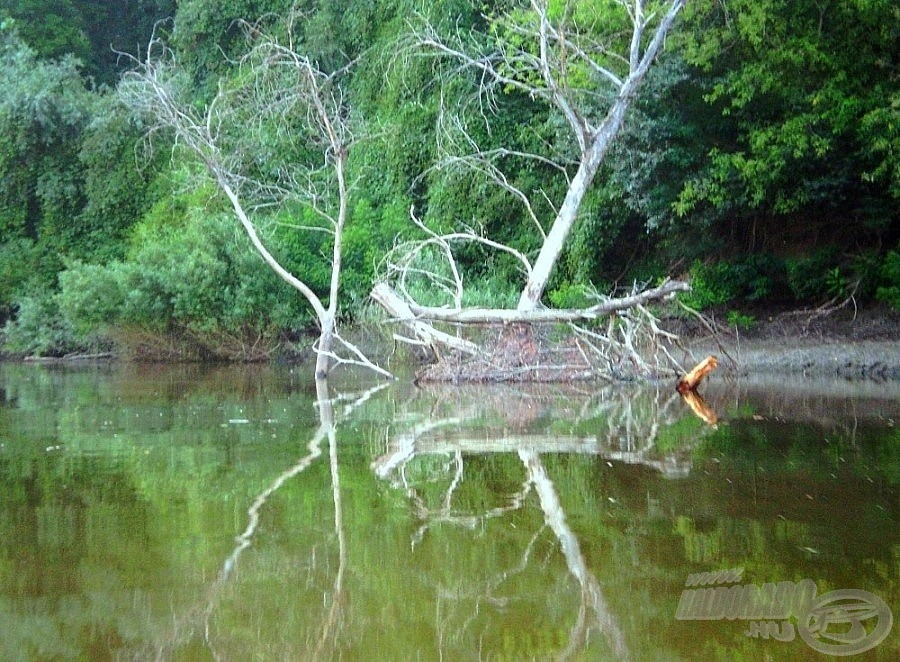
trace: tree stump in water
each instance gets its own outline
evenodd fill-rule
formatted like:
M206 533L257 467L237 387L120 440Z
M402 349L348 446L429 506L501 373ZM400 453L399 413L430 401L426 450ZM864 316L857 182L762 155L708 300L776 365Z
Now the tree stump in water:
M676 387L678 393L683 394L695 391L703 379L711 372L716 369L718 362L717 357L711 355L707 357L693 368L693 369L680 379Z

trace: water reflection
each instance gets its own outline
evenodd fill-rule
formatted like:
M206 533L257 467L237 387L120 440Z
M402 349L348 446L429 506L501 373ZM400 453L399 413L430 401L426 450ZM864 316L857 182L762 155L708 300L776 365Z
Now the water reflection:
M883 389L834 396L810 390L778 391L771 385L709 383L703 404L719 418L716 427L668 388L415 388L408 384L365 383L350 374L327 385L310 383L287 368L139 370L131 367L72 371L0 365L0 615L6 625L0 658L269 659L472 659L482 657L557 659L795 658L811 652L802 642L765 642L745 637L741 623L675 620L676 608L687 574L741 566L755 583L813 577L821 592L838 587L869 590L893 605L900 598L898 520L897 400ZM890 636L875 651L887 660L899 650Z
M569 571L576 580L580 588L580 603L576 622L572 628L568 646L559 656L566 659L586 647L592 629L596 629L607 640L609 648L619 660L631 657L617 617L613 614L596 578L587 566L577 537L568 525L554 485L550 479L538 453L532 450L520 450L519 455L527 471L530 483L534 485L547 523L557 537Z
M528 494L535 492L545 521L526 543L517 573L528 563L534 543L545 525L553 532L574 582L578 605L565 645L551 654L565 660L585 650L594 634L605 640L605 650L619 660L631 657L626 638L598 580L587 564L577 535L568 524L562 502L543 462L542 454L581 454L618 462L648 466L668 478L686 477L692 466L690 451L702 440L703 430L694 428L685 437L668 439L668 450L662 451L657 444L661 432L685 417L684 396L655 389L636 389L619 386L590 391L567 387L542 388L481 386L461 390L436 384L416 392L411 411L427 412L429 417L414 421L387 443L387 451L371 464L377 476L406 491L421 523L411 539L413 548L435 526L447 524L474 529L526 506ZM505 497L505 503L476 512L463 512L454 507L453 496L463 479L466 456L492 454L516 454L524 467L524 482ZM428 456L445 456L449 483L437 507L429 507L407 468L418 460L428 463ZM509 577L508 569L486 584L482 597L486 599ZM711 412L697 393L690 393L691 410ZM431 484L438 478L432 468L424 481ZM453 412L453 416L441 417L441 412ZM713 414L700 417L708 423Z
M691 451L702 439L703 430L695 427L680 435L672 426L686 417L682 395L662 390L619 386L587 391L569 387L535 387L471 386L463 390L436 385L421 390L411 408L424 414L407 429L399 431L390 442L386 453L374 461L373 469L379 477L403 484L404 465L418 455L458 453L514 453L522 449L544 452L594 455L612 461L649 466L672 478L688 475L692 466ZM660 433L667 437L660 445ZM703 402L695 392L696 402ZM478 433L473 437L466 430ZM445 417L441 412L453 412Z
M276 492L306 469L322 455L322 442L327 438L332 500L334 509L334 530L338 551L338 566L335 572L330 595L324 599L329 605L321 624L320 633L310 659L326 659L339 648L338 639L341 611L346 598L344 591L344 576L347 564L347 545L343 518L334 403L326 379L315 380L316 396L315 404L320 424L307 445L307 453L273 479L253 500L247 511L247 526L236 538L236 545L224 562L216 578L204 593L202 601L195 606L174 615L172 631L166 636L155 641L152 657L147 649L133 652L136 658L153 657L158 660L170 659L200 631L210 653L217 659L229 657L228 651L220 651L213 632L212 620L223 588L236 571L241 555L251 545L259 527L261 512ZM359 394L342 394L338 399L344 402L343 413L346 417L375 394L388 386L385 382ZM229 419L233 423L249 423L248 419Z

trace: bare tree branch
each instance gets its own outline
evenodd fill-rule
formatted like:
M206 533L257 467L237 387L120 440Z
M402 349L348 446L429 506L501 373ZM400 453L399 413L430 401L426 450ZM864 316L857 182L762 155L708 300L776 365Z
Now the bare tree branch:
M566 175L567 193L562 203L551 204L556 216L547 233L527 195L498 167L497 159L512 152L481 150L460 121L447 121L442 110L440 124L452 127L462 138L461 143L447 142L447 146L461 148L458 154L443 157L440 166L465 166L508 191L523 203L527 214L539 230L541 249L521 293L518 308L525 310L537 309L551 274L578 217L582 201L624 119L639 86L656 57L685 0L670 0L660 3L666 12L647 11L645 0L615 0L622 13L617 19L612 8L587 26L571 18L572 8L567 2L553 14L548 0L529 0L529 10L517 9L483 18L491 25L492 49L472 47L476 40L458 32L444 37L424 20L411 37L417 48L458 64L459 70L477 73L479 98L493 98L496 90L517 90L552 107L564 117L578 146L578 167L573 176ZM627 38L619 31L622 25L629 25Z

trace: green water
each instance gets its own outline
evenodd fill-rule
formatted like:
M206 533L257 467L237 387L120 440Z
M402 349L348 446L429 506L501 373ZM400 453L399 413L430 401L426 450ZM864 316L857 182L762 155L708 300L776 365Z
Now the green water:
M326 400L305 374L286 367L0 366L0 659L320 660L725 659L825 659L797 634L791 642L763 637L757 620L675 617L688 578L695 573L742 568L739 585L813 581L819 596L838 589L869 591L900 617L900 384L711 382L704 396L719 420L711 427L667 388L417 387L346 373L331 381ZM900 659L900 628L855 659ZM869 638L887 623L883 614L861 621ZM831 628L846 634L852 621Z

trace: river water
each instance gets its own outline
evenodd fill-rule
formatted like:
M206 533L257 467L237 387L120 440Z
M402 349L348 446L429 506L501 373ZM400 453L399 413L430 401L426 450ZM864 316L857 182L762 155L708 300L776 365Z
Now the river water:
M891 621L900 614L900 383L782 381L777 384L710 380L702 402L687 402L666 386L421 387L343 372L324 388L290 366L53 366L6 364L0 375L0 660L224 660L823 659L822 653L858 653L861 659L900 660L900 636Z

